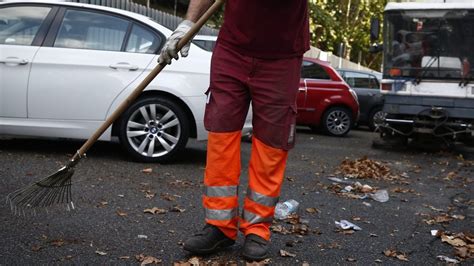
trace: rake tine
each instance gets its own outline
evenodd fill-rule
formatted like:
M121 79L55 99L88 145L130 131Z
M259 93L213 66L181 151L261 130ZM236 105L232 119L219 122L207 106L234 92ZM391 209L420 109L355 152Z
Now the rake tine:
M66 189L63 187L62 187L60 191L60 193L57 199L57 202L55 203L60 204L62 201L63 203L64 198L64 194Z
M54 188L49 190L47 190L47 192L43 198L40 198L39 204L37 205L44 207L49 206L49 202L50 202L52 196L54 196L55 192Z

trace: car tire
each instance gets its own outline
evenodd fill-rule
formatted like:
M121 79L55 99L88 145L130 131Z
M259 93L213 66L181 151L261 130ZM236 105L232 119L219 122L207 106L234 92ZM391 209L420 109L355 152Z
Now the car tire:
M347 109L342 107L332 107L327 110L324 114L322 119L322 128L326 134L333 136L341 137L346 135L349 132L353 125L353 121L351 112Z
M380 107L376 107L370 112L368 122L368 126L371 131L375 131L377 129L381 122L381 119L383 119L386 117L386 113L382 111L382 108Z
M189 120L180 105L170 99L154 97L146 97L138 100L127 109L122 116L119 125L119 138L122 146L133 159L143 162L167 162L174 158L186 146L189 136Z

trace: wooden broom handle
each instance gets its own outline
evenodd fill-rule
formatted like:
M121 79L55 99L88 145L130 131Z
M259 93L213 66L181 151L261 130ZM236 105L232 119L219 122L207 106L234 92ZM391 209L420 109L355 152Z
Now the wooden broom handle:
M166 64L158 64L131 93L104 122L94 133L82 146L73 157L70 161L75 161L82 157L98 139L119 117L135 100L159 73L165 68ZM197 34L201 28L207 21L223 4L226 0L216 0L211 6L190 29L177 44L177 51L181 50L184 45L191 41L195 34Z

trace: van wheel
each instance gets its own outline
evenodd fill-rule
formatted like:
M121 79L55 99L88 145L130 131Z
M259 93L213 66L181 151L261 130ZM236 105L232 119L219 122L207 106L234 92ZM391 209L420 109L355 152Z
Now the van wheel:
M325 133L332 136L336 136L341 137L347 134L350 130L353 124L353 120L351 114L351 113L348 109L340 107L332 107L325 112L323 116L322 127Z
M185 147L189 137L189 122L182 108L175 102L165 98L147 97L138 100L127 109L122 116L119 126L119 136L120 142L123 147L134 160L145 162L163 162L168 161L174 157Z
M376 107L375 109L371 111L369 115L368 126L372 132L373 131L376 130L383 122L386 116L386 113L382 111L382 108L380 107Z

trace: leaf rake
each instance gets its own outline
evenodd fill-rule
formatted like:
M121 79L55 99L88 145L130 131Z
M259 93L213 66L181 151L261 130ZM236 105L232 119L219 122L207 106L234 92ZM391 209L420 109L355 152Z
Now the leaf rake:
M74 173L74 168L85 155L90 148L99 138L120 116L134 101L148 85L164 68L167 64L158 64L131 93L104 122L82 146L70 160L67 164L54 173L46 177L23 188L17 190L11 193L7 197L7 202L10 206L13 214L25 214L25 211L32 211L35 213L36 209L45 208L45 209L54 205L66 205L67 210L74 210L74 204L72 198L71 186L72 184L71 180ZM225 0L216 0L212 5L190 29L177 44L178 52L186 43L190 42L193 37L200 29L210 17L214 13L221 7Z

